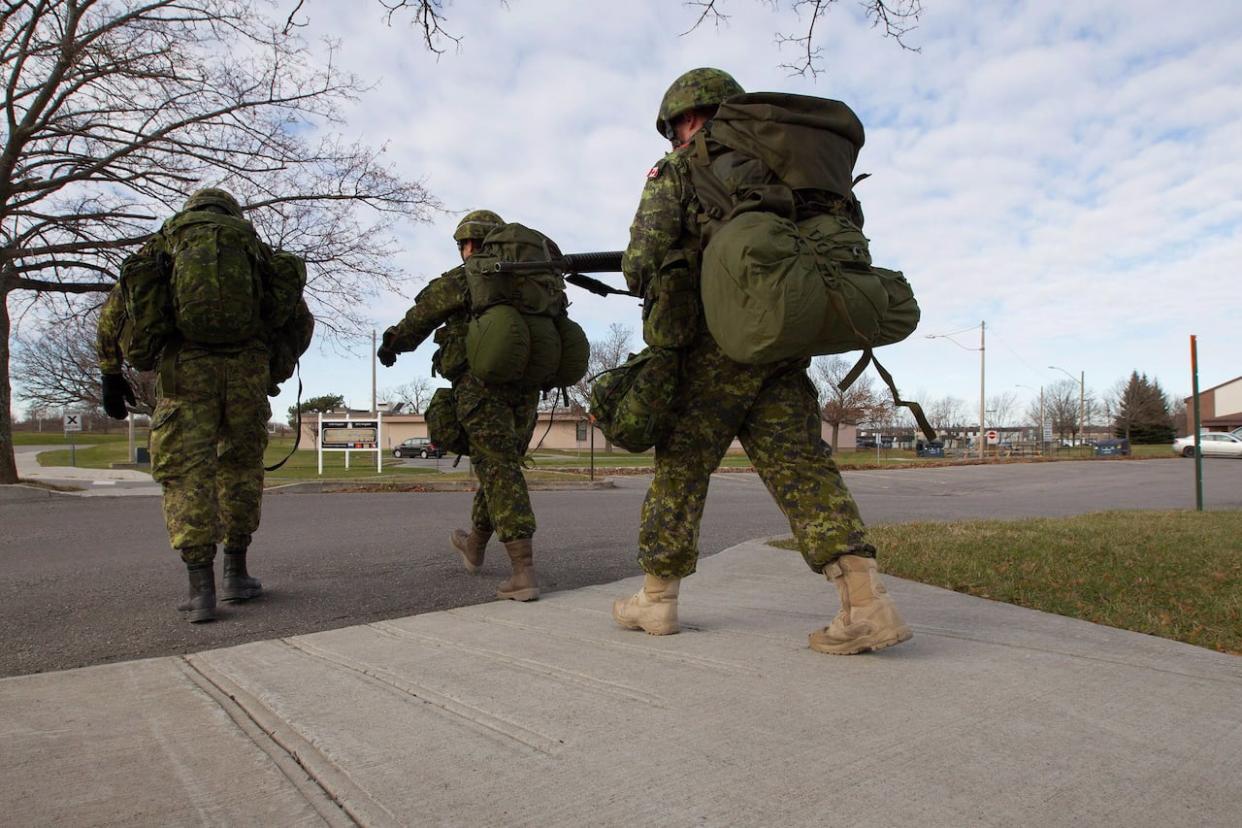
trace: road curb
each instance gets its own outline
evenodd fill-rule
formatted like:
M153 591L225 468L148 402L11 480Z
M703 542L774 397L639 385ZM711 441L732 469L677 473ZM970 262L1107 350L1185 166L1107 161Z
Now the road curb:
M264 489L265 494L383 493L464 492L475 492L479 485L474 481L410 482L384 482L313 481L284 484ZM544 481L527 483L528 491L541 491L606 490L618 488L612 480L604 479L593 481L572 481L558 482Z

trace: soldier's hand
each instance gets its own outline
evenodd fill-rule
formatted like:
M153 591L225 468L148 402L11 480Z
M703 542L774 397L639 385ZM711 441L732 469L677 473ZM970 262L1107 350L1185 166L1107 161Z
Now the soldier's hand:
M392 367L395 363L397 357L397 353L386 346L381 346L377 351L377 356L380 362L386 367Z
M126 404L135 405L136 399L131 387L122 374L112 374L104 373L102 377L102 401L104 409L108 416L118 420L123 420L127 418L129 413Z

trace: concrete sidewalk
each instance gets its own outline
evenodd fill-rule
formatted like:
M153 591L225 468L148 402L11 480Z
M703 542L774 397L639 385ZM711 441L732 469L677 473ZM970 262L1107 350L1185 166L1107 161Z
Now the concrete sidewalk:
M607 612L612 598L636 588L638 580L551 594L531 606L502 602L209 652L0 680L0 806L9 824L446 825L739 825L960 826L969 825L1239 825L1242 813L1242 659L889 578L890 587L917 631L914 641L880 654L831 658L806 649L805 634L828 621L837 601L825 582L807 572L797 555L749 542L707 559L682 590L683 634L660 639L614 628Z
M15 447L15 460L19 480L30 480L56 484L83 487L82 491L73 493L79 496L109 495L116 496L153 495L162 493L161 487L155 483L150 474L132 469L103 469L63 466L41 466L36 459L40 453L66 449L66 445L28 445Z

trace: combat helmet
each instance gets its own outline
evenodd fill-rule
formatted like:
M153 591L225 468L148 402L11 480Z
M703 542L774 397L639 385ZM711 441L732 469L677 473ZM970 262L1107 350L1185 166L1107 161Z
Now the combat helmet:
M675 140L672 124L676 117L695 108L719 105L728 98L745 91L733 77L723 70L705 67L688 71L674 81L663 96L656 123L659 133L670 140Z
M492 230L505 224L504 220L497 214L489 210L474 210L465 215L461 220L454 231L453 238L459 243L470 239L481 240Z
M243 214L240 204L229 192L219 188L203 188L196 191L186 200L183 209L187 211L201 209L205 207L218 207L230 215L241 218Z

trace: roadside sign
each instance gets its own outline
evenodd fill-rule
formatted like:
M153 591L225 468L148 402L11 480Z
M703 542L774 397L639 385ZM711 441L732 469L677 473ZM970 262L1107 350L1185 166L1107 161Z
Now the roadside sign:
M999 437L999 433L995 430L988 430L985 435L988 442L991 443L996 443Z
M344 420L334 419L324 419L322 413L318 415L316 447L318 458L318 474L323 475L323 452L328 451L340 451L345 453L345 468L350 469L350 454L355 451L374 452L376 456L376 472L382 474L382 414L378 413L374 419L353 420L348 414Z
M1051 422L1046 422L1043 426L1043 440L1045 443L1049 443L1053 441L1053 430Z
M64 432L82 432L82 415L79 413L64 412Z

